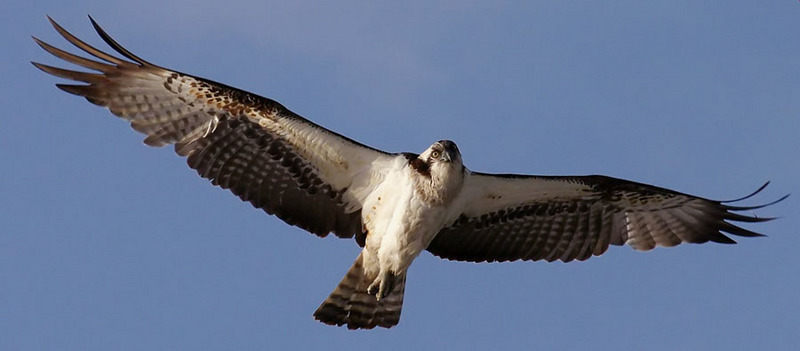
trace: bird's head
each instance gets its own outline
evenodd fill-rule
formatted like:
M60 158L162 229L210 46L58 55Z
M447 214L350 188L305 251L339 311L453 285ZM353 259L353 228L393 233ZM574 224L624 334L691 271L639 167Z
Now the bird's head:
M433 144L418 157L426 162L431 168L435 165L451 167L456 166L460 169L462 164L461 155L458 148L455 143L449 140L439 140Z
M420 174L418 191L423 197L427 201L435 203L446 203L452 200L462 186L466 170L462 162L461 155L455 143L449 140L441 140L436 142L415 159L410 162L411 166Z

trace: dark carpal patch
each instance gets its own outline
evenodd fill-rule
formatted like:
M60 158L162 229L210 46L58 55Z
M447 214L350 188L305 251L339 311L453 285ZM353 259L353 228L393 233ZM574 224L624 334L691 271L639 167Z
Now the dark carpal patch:
M403 154L409 162L409 165L416 171L420 174L427 177L431 177L430 170L430 164L423 160L418 157L418 155L411 153L403 153Z

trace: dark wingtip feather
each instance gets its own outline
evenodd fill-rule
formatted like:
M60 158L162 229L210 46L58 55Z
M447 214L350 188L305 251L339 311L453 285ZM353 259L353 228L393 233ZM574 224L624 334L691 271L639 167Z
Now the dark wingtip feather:
M787 198L791 195L790 193L783 196L778 199L763 205L751 206L737 207L739 206L725 206L732 210L741 210L756 209L765 207L773 205L779 203ZM754 196L764 190L770 183L770 181L767 181L754 192L746 196L737 199L720 201L718 202L723 204L742 201L750 198Z
M737 199L731 200L720 201L720 203L728 203L741 201L752 197L764 190L770 183L770 181L767 181L755 191L752 193L746 196Z
M780 198L771 202L765 204L752 206L735 206L723 205L726 210L739 211L749 210L753 210L762 208L770 206L778 203L781 202L790 196L792 194L786 194ZM727 202L723 202L721 203L725 203Z
M754 192L744 197L738 199L718 202L721 206L723 211L723 219L726 221L732 221L750 223L768 222L775 219L778 217L759 217L755 215L745 215L733 212L734 211L745 211L759 209L773 205L783 201L791 195L787 194L775 200L765 204L750 206L736 206L724 205L727 203L741 201L750 198L764 190L770 183L769 180ZM746 236L765 236L762 234L756 233L733 225L726 222L722 229L724 231L735 235Z
M751 231L732 224L724 221L720 227L720 230L724 231L724 232L739 236L748 237L765 237L766 235Z
M720 232L716 232L716 233L710 236L709 240L716 243L727 244L734 244L738 243L736 241Z
M86 85L82 85L62 84L56 84L56 87L68 93L80 96L86 96L86 89L90 87L91 86Z
M100 25L89 15L89 19L93 27L100 37L111 47L120 54L142 65L156 66L135 55L123 47L118 43L100 27Z
M726 212L723 216L724 220L729 220L741 222L753 223L757 223L771 221L777 218L775 217L766 217L748 216L730 212Z

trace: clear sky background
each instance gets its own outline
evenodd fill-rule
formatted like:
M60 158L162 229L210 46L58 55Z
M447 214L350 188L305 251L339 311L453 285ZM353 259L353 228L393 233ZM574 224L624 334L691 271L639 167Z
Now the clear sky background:
M0 2L0 175L0 349L5 350L356 350L463 349L622 350L796 350L800 342L800 205L800 1L414 1L410 2L202 1L33 1ZM46 22L46 13L86 41L104 48L85 16L91 13L121 44L154 63L223 82L275 99L314 122L383 150L420 152L438 138L457 141L467 166L478 171L542 174L604 174L653 184L715 199L731 199L746 195L769 179L773 184L747 204L765 203L790 192L796 195L756 214L783 218L748 228L770 235L766 238L739 238L740 245L688 245L642 253L620 246L586 262L477 264L442 261L424 252L411 268L401 322L396 328L355 332L318 323L310 316L346 272L359 250L352 240L317 238L249 206L197 176L172 150L144 147L141 136L106 111L54 88L59 80L36 70L29 62L57 63L29 39L31 34L63 48L69 47Z

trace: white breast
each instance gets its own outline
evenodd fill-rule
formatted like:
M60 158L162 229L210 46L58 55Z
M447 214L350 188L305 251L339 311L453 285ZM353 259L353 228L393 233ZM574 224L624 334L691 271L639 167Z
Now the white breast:
M365 266L369 270L383 268L397 273L405 271L411 263L427 246L444 224L444 206L432 206L424 202L416 191L411 177L415 175L404 158L394 164L391 171L386 174L385 181L367 197L362 210L362 218L365 228L368 232L364 252Z

